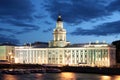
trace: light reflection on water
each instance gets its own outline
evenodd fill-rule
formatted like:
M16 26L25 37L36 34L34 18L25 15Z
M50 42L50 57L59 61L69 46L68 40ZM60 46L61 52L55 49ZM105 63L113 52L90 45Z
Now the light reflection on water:
M115 76L115 79L113 80L120 80L120 76Z
M0 74L0 80L120 80L120 75L107 75L93 74L89 74L77 73L67 72L64 72L60 73L49 73L39 74L41 73L35 74L28 74L16 75Z
M76 80L76 76L75 73L68 72L64 72L64 73L59 74L60 78L60 80L64 80L62 79L66 80L68 79L75 80Z
M12 76L14 75L3 75L3 80L18 80L16 75Z
M113 77L109 76L101 76L101 80L113 80L111 78Z

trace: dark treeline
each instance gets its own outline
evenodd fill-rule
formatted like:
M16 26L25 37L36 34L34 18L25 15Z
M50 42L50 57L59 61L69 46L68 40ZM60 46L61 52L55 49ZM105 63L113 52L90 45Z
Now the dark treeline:
M114 44L116 48L116 62L119 63L120 63L120 40L112 42L113 46Z

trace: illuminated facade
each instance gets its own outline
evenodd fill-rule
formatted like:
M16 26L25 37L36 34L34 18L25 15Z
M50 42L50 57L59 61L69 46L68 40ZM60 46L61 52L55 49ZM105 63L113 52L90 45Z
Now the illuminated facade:
M15 62L14 61L14 46L8 46L4 45L6 46L0 46L0 60L3 61L7 61L11 63Z
M103 45L105 46L101 45L89 45L81 47L76 47L60 48L40 48L24 47L16 47L15 49L16 53L15 54L15 62L18 63L35 64L42 64L63 65L80 66L94 66L103 67L107 67L115 65L115 48L110 46L106 44Z
M62 65L79 66L89 66L96 67L94 66L101 67L108 67L112 66L116 64L115 57L115 47L112 46L105 43L92 43L84 45L76 46L67 46L71 43L66 41L66 31L67 30L63 29L63 24L61 18L61 16L59 16L57 21L56 28L55 28L53 33L54 39L53 41L49 42L49 47L47 48L35 48L28 46L15 47L15 63L30 64L39 64L56 65Z

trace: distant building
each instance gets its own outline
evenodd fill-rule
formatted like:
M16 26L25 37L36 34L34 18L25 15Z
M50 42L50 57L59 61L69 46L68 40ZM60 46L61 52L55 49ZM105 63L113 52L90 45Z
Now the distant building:
M107 43L102 43L96 42L98 43L79 44L70 45L70 42L67 42L66 37L66 31L67 30L63 29L63 25L62 21L61 16L59 16L57 22L56 27L53 32L53 37L54 37L53 41L50 41L49 43L49 47L45 48L34 48L30 46L25 46L15 47L15 63L30 64L39 64L56 65L62 65L79 66L87 66L96 67L94 66L101 67L110 67L115 65L116 63L115 58L115 50L116 48L114 46L106 44Z

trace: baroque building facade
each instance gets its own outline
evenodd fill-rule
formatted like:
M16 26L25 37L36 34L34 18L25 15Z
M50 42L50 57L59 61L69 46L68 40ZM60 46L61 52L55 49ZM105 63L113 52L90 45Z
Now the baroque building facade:
M61 66L65 65L76 66L87 66L96 67L94 66L101 67L110 67L115 65L116 64L115 57L115 47L111 45L104 43L91 43L77 46L70 46L70 42L67 42L66 39L66 31L67 30L63 29L63 23L60 15L57 20L56 28L54 29L53 34L53 40L49 42L49 47L45 48L34 48L30 46L25 46L15 47L15 63L28 64L40 64L53 65L57 65Z
M56 22L56 27L53 32L53 35L54 39L53 40L49 42L49 47L64 47L69 45L70 43L71 42L67 42L66 39L66 31L63 27L63 23L61 17L62 16L58 16L57 23Z

